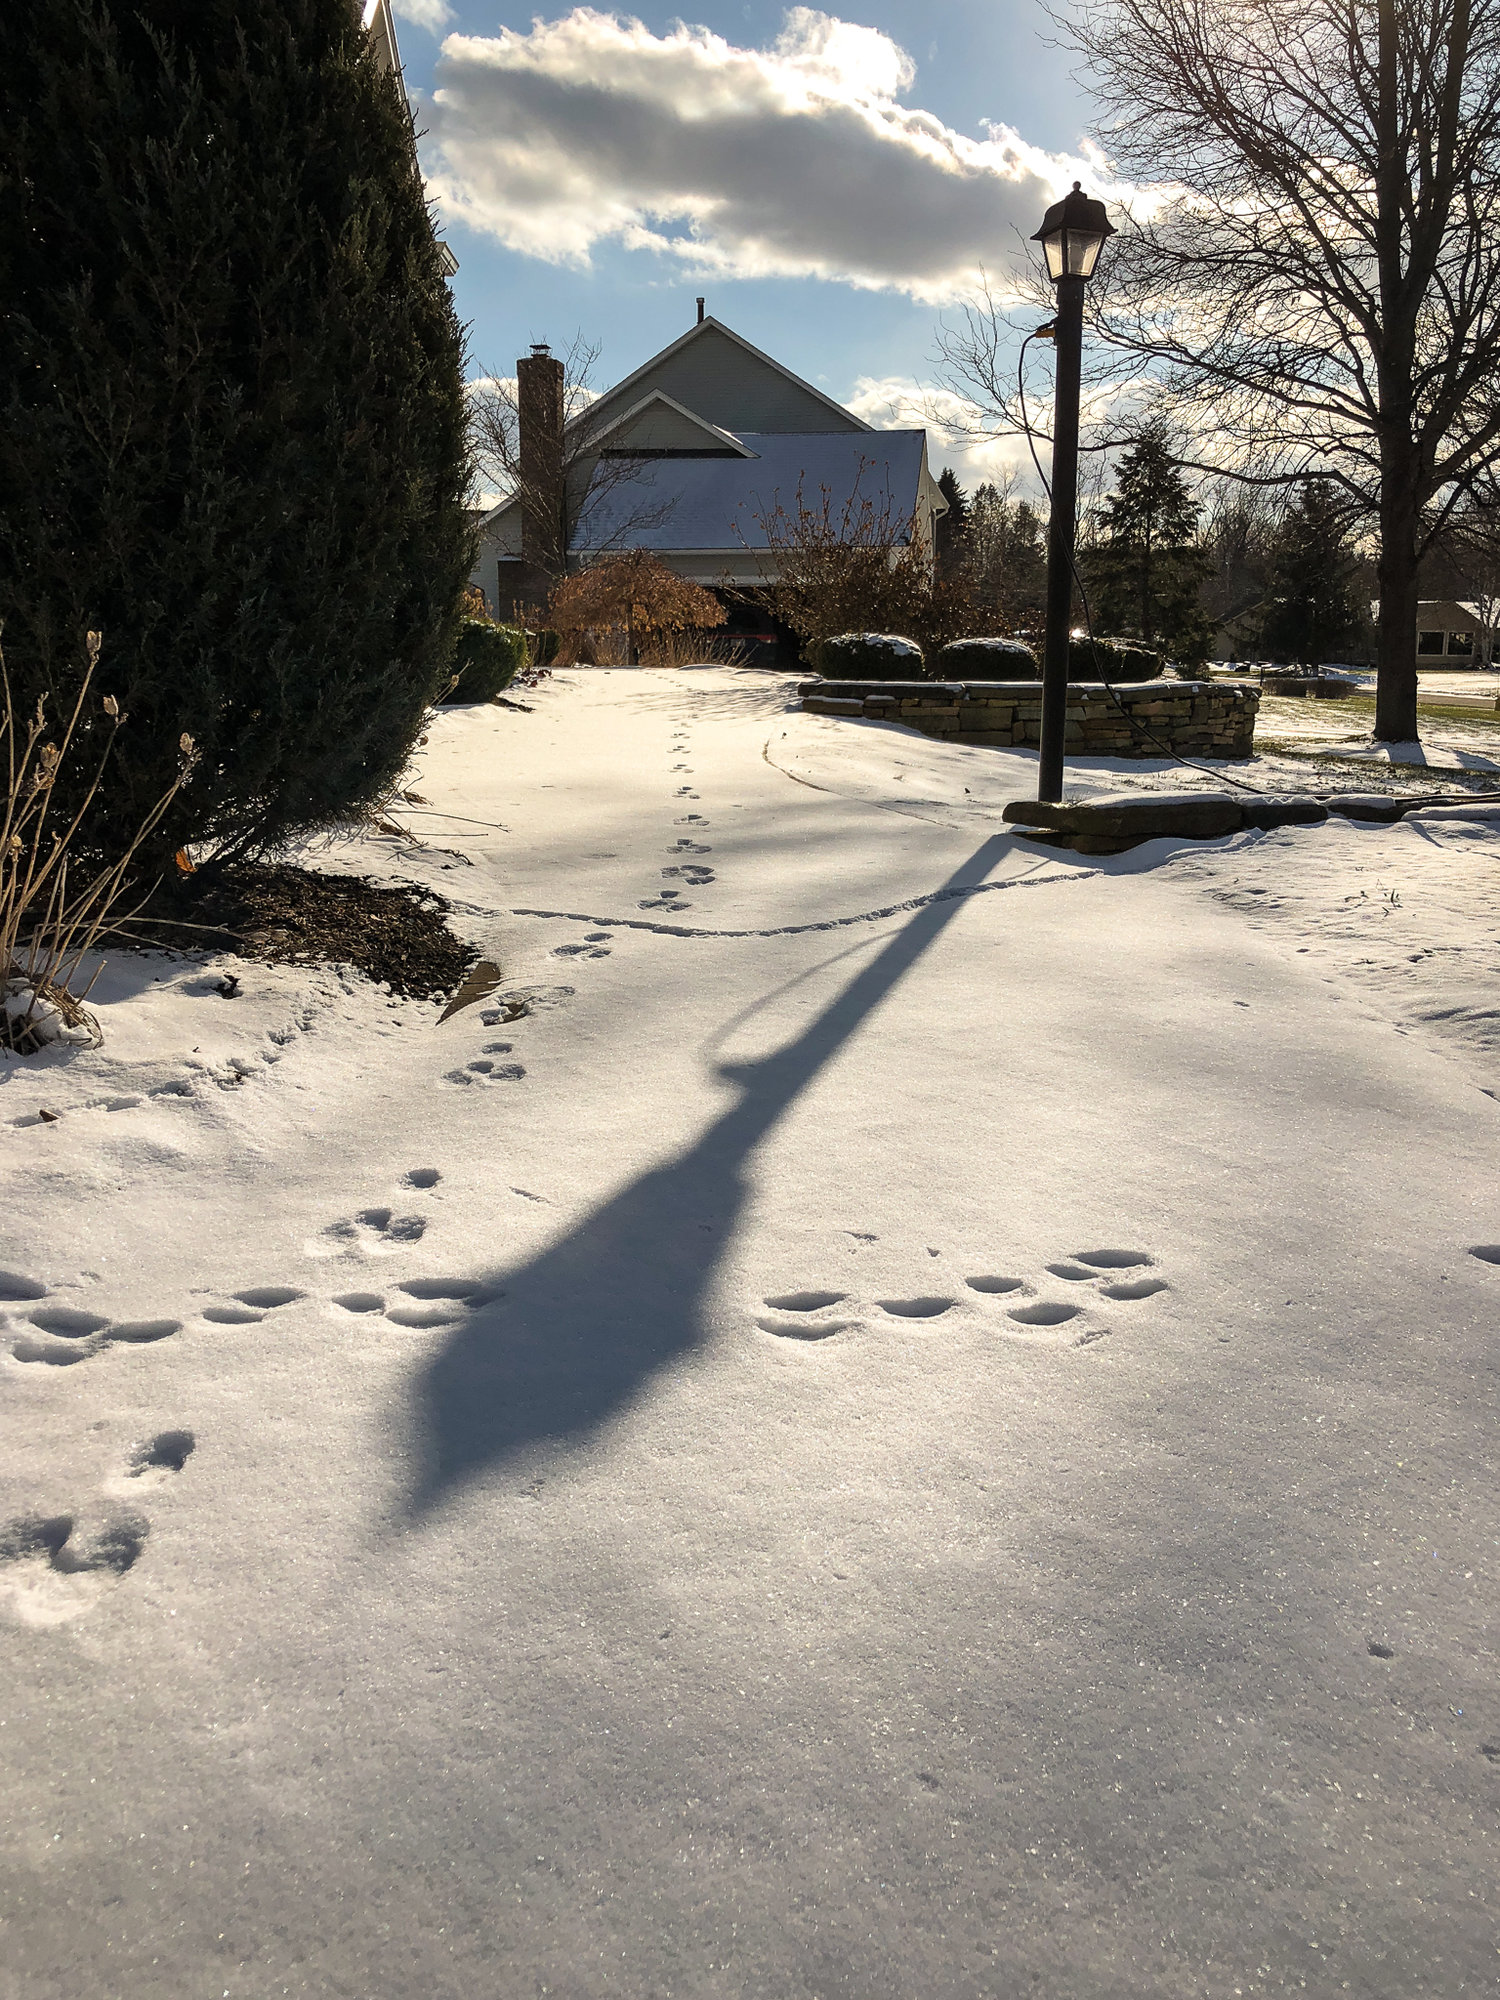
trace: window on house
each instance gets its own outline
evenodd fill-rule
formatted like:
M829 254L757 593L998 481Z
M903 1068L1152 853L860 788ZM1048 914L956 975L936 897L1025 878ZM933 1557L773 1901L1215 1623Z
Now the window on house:
M1447 651L1450 656L1471 657L1473 652L1473 634L1468 632L1449 632L1447 642Z
M1418 632L1417 649L1418 655L1441 655L1444 650L1445 633L1438 631L1422 631Z

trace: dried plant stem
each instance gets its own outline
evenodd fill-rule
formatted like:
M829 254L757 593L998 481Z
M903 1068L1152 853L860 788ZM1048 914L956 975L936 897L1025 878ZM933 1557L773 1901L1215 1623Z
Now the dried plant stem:
M81 993L73 990L83 961L112 920L137 852L160 822L191 770L196 757L190 737L182 736L178 776L143 821L122 853L77 884L72 845L101 786L122 716L113 696L102 703L111 728L88 784L63 830L52 825L57 783L84 716L99 657L100 634L89 633L85 668L71 714L58 742L48 739L44 697L24 728L16 714L8 675L0 652L0 739L5 745L6 788L0 820L0 1042L26 1054L52 1040L97 1040L98 1028L83 1006L99 969Z

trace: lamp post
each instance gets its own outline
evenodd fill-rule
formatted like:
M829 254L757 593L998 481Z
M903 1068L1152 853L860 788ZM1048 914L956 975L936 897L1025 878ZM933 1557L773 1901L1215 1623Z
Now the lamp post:
M1056 802L1062 799L1075 534L1083 295L1105 241L1114 231L1102 202L1085 196L1076 181L1070 194L1047 210L1041 229L1031 239L1043 245L1049 276L1056 286L1057 306L1053 332L1056 353L1046 609L1038 801Z

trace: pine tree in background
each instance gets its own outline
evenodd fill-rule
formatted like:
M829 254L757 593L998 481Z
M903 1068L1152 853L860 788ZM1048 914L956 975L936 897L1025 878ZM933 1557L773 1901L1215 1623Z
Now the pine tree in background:
M184 730L195 739L201 762L159 828L156 851L207 838L229 853L264 849L377 797L403 765L428 702L447 677L470 560L462 345L416 167L409 117L397 82L379 71L348 0L63 0L0 9L0 600L7 665L22 709L75 685L90 627L105 635L96 687L129 713L87 831L89 848L116 849L170 783Z
M1100 509L1101 541L1087 558L1094 624L1097 632L1130 636L1182 663L1195 665L1206 659L1213 628L1199 606L1199 590L1207 569L1195 539L1199 510L1172 455L1162 423L1147 422L1119 463L1115 490Z
M936 529L936 566L939 576L949 579L959 576L965 568L969 552L970 509L967 496L951 468L944 468L937 483L948 509L947 514L938 517Z
M1329 480L1309 477L1286 508L1272 545L1267 609L1262 628L1262 643L1271 658L1311 668L1346 654L1368 639L1368 613L1356 588L1360 564L1347 542L1346 525Z
M1045 517L1026 499L1015 499L992 483L981 484L971 502L968 530L971 574L977 609L989 617L980 619L987 631L1040 633L1045 617L1047 549Z

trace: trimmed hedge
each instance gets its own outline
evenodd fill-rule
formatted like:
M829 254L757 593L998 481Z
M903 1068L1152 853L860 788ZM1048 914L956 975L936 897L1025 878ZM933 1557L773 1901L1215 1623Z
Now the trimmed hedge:
M942 648L936 659L937 678L948 680L977 679L1009 681L1034 679L1039 676L1040 666L1033 649L1023 641L1014 638L994 636L969 638L951 642Z
M1137 642L1122 639L1075 637L1069 641L1069 681L1097 681L1102 678L1110 682L1137 683L1159 678L1166 664L1160 653Z
M813 643L808 649L809 663L825 678L879 680L919 680L928 678L920 646L909 639L895 635L872 633L847 633Z
M487 702L507 687L526 661L526 635L521 629L475 619L465 619L452 665L458 681L441 700L450 704Z

